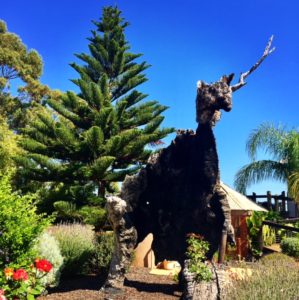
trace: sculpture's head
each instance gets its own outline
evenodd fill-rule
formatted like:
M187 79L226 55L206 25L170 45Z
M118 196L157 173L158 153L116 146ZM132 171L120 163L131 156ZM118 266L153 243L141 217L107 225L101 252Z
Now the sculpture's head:
M196 121L200 124L207 124L213 127L219 119L221 115L220 110L230 111L232 107L232 93L242 87L246 84L245 79L260 66L267 56L275 50L275 48L271 48L273 39L273 36L271 36L266 47L262 56L247 72L241 73L238 83L232 86L230 84L235 74L231 74L228 76L224 76L218 81L212 84L208 84L202 81L198 81L197 86L196 111Z
M232 88L230 84L235 74L231 74L228 76L224 76L218 81L212 84L208 84L203 81L198 81L197 84L196 110L196 121L200 124L208 124L212 126L219 120L221 115L220 110L229 111L232 109Z

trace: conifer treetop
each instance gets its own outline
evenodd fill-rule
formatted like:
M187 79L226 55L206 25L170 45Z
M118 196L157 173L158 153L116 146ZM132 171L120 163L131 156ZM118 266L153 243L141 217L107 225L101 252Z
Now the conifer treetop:
M103 11L103 15L99 22L93 21L96 28L89 39L89 53L83 53L75 55L84 63L80 65L72 62L71 66L79 73L79 78L72 80L79 89L78 93L68 91L60 97L55 97L46 102L51 109L43 108L36 116L26 130L26 137L22 143L27 152L27 156L21 158L22 162L27 167L22 169L32 179L40 181L59 181L83 185L92 182L104 193L111 183L123 180L126 175L135 173L147 160L151 152L147 146L160 140L173 131L173 128L160 128L164 118L161 114L168 108L160 104L156 100L145 101L146 95L138 91L137 87L147 80L144 71L150 66L145 62L135 62L142 55L131 53L124 31L128 24L122 17L120 11L114 7L105 7Z

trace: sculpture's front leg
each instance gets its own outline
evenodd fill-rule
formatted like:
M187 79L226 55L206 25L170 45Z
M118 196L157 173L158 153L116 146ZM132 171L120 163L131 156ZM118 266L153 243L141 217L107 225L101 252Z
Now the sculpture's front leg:
M107 208L110 220L114 231L115 237L115 247L113 255L107 280L104 286L105 290L114 289L119 289L123 287L125 276L126 271L131 263L131 255L136 245L137 239L137 232L130 219L127 212L127 203L122 199L118 197L114 196L107 197Z

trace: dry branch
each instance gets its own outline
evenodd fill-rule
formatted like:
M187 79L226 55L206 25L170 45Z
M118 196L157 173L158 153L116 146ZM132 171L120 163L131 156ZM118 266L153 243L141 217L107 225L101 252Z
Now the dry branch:
M239 81L236 85L232 86L231 88L233 92L237 90L246 84L245 79L253 72L257 69L268 55L272 53L275 49L275 47L271 48L272 43L273 39L273 35L272 35L269 40L262 56L250 69L250 70L244 73L241 73Z

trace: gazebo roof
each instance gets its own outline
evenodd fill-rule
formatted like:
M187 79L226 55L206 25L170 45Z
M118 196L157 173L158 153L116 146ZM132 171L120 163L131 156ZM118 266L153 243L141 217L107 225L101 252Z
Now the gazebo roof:
M233 211L262 211L267 212L267 210L261 206L257 204L240 193L234 190L228 186L221 182L221 186L223 190L227 195L230 208Z

